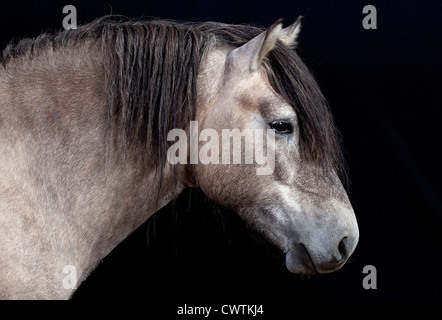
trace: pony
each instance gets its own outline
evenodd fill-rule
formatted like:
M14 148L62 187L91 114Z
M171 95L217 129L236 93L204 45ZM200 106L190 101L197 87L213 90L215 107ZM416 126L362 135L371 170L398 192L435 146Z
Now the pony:
M210 22L184 23L162 20L129 20L118 17L103 17L76 29L42 34L38 37L8 44L0 58L0 295L2 299L69 299L76 289L107 254L154 213L174 199L186 188L198 188L211 200L234 211L252 228L285 253L287 269L292 273L311 274L332 272L341 268L355 249L359 238L357 221L345 189L346 173L340 138L327 103L312 75L296 53L301 17L284 29L281 18L266 30L257 27ZM220 133L227 129L243 132L248 130L272 133L261 139L263 149L274 155L273 171L266 174L257 174L263 164L256 161L246 163L244 154L236 155L233 163L192 161L172 162L170 156L182 151L181 159L191 159L192 153L203 148L231 153L219 140L200 137L208 129ZM200 134L192 148L170 151L177 137L169 134L177 130L189 139Z

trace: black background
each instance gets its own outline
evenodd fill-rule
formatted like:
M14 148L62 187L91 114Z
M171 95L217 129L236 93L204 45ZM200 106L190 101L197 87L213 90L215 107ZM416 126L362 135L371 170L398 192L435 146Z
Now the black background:
M65 4L76 5L79 25L106 14L122 14L131 17L149 16L188 21L218 21L230 23L244 23L267 27L282 16L288 25L299 15L305 15L298 52L315 76L330 105L338 127L343 136L351 178L349 194L359 222L360 242L351 260L337 273L307 277L293 276L285 270L283 255L251 233L234 214L215 207L196 190L189 191L156 214L109 255L79 288L73 300L78 301L102 299L134 300L141 303L147 313L157 309L173 316L179 305L218 306L225 304L263 304L265 315L297 309L301 300L336 299L440 299L442 295L441 259L442 255L441 147L442 31L442 5L440 1L271 1L128 0L124 1L57 1L35 2L2 1L0 13L1 44L3 48L10 40L36 36L43 31L60 30L63 18L62 9ZM377 30L365 30L362 26L362 9L367 3L377 7ZM377 290L365 290L362 285L364 265L374 265L377 270Z

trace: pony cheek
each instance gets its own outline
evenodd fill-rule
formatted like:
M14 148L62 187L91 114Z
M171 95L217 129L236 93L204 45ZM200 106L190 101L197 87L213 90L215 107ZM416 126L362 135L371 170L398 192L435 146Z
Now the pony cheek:
M207 164L209 165L197 164L195 170L197 187L201 189L205 195L217 203L232 210L239 211L246 207L252 206L254 201L256 201L259 186L254 186L259 182L254 179L249 179L243 171L248 169L243 167L245 165L225 164ZM251 170L256 170L253 168L248 168Z

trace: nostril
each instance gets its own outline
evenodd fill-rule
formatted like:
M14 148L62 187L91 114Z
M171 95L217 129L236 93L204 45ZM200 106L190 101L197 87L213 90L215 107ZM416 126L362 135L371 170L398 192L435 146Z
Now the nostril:
M347 246L346 244L347 240L347 236L346 236L342 238L338 245L338 250L341 255L341 259L343 259L343 260L347 258Z

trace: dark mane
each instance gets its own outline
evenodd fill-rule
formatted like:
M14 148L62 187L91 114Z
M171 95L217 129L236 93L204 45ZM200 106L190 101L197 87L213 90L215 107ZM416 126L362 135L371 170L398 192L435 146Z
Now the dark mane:
M210 22L202 23L183 24L167 21L129 21L113 17L104 17L77 29L64 31L54 34L44 34L34 39L26 39L14 44L8 45L0 56L0 61L3 66L16 57L27 55L31 58L49 46L55 49L70 44L77 44L88 39L101 42L101 48L104 60L106 86L109 94L109 118L114 132L118 132L127 144L140 143L146 144L148 150L154 150L154 161L161 165L165 163L167 148L167 133L174 128L184 128L194 117L197 93L196 80L201 61L205 53L215 45L238 47L263 31L259 28L241 25L230 25ZM339 139L327 104L319 88L307 68L295 52L281 43L269 54L265 70L274 89L294 107L299 119L301 155L306 162L312 162L326 169L334 169L341 175L345 172Z
M269 54L269 61L267 72L272 87L287 101L294 107L299 120L300 142L300 153L304 160L308 162L312 162L323 169L327 176L330 170L335 170L345 187L348 182L347 171L341 145L341 137L336 127L327 102L316 82L306 66L297 55L285 46L280 46Z

